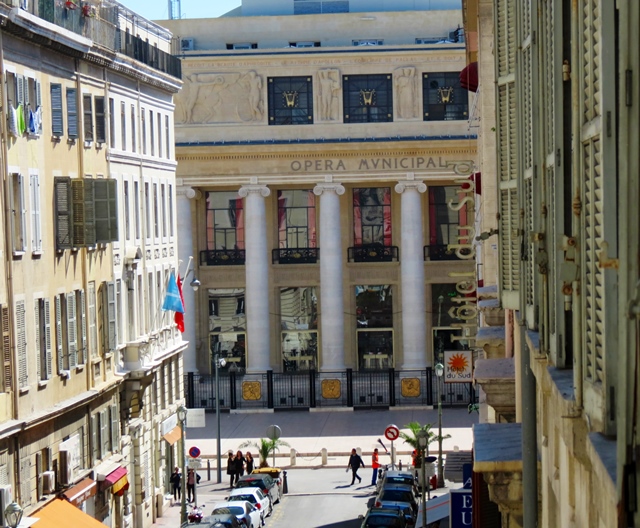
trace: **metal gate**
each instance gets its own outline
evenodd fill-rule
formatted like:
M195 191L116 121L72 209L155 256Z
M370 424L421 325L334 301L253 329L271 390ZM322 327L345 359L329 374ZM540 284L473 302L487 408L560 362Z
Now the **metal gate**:
M273 400L273 409L308 409L313 405L312 398L312 390L313 384L312 379L313 375L311 371L301 373L295 372L273 373L271 377Z
M351 371L351 388L353 396L353 408L389 408L391 397L390 371L386 370L384 371Z

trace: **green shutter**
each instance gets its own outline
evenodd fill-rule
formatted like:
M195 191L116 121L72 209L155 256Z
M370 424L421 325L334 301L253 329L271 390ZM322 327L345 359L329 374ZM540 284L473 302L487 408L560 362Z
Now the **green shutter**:
M56 216L56 250L69 249L73 247L72 230L72 202L71 179L67 177L56 177L54 180Z

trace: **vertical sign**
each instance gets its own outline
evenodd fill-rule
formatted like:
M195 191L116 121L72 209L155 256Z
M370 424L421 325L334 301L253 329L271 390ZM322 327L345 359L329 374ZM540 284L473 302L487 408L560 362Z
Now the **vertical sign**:
M472 504L472 494L470 489L460 488L462 489L452 489L450 492L450 528L467 528L472 526L472 515L473 511Z

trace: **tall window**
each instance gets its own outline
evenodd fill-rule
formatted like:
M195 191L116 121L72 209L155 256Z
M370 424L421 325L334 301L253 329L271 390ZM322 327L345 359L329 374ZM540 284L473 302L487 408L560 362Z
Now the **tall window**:
M136 152L136 120L135 105L131 104L131 121L132 143L132 152Z
M141 108L141 128L142 136L141 140L142 144L142 154L147 155L147 135L146 116L146 112L145 108Z
M212 354L219 354L227 360L224 368L234 370L246 368L246 318L244 310L244 302L245 294L244 289L239 288L231 289L209 289L209 326L210 350ZM212 364L212 372L214 368Z
M150 111L149 114L149 119L150 141L150 155L153 156L155 155L155 136L154 119L154 115L152 111Z
M440 187L429 187L429 256L430 260L445 260L456 259L455 254L447 252L447 245L458 243L458 237L464 234L459 231L458 226L467 225L467 214L465 206L459 211L455 211L448 207L448 203L451 199L454 203L460 203L460 197L458 196L459 188L451 186L448 187L442 186Z
M169 203L168 207L169 211L169 236L172 237L174 236L174 226L173 193L173 186L169 184L168 189L168 197Z
M37 253L42 251L42 234L41 217L40 213L41 205L40 191L39 174L32 172L30 175L30 187L31 209L31 251Z
M162 211L162 236L165 237L167 236L167 219L168 221L167 212L166 187L166 186L163 182L161 185L161 194L160 198Z
M52 341L50 311L50 306L49 299L42 299L35 299L35 344L38 369L38 377L40 381L49 379L52 375Z
M161 220L159 214L159 201L158 184L154 183L153 186L153 204L154 216L153 214L154 220L154 235L157 239L160 235L160 222Z
M124 100L121 103L121 147L123 151L127 149L126 120L126 106Z
M145 227L146 231L145 234L145 238L150 239L151 237L151 224L152 214L151 205L150 186L149 182L145 182L144 185L145 213Z
M78 138L77 92L76 88L66 88L67 110L68 136L70 139L74 139Z
M83 97L84 135L84 141L92 142L94 138L93 119L92 100L92 96L89 94L84 94Z
M268 90L269 124L274 125L313 124L313 101L312 82L311 77L274 77L268 79Z
M130 198L129 181L124 180L123 184L124 204L124 214L125 232L125 236L126 240L130 240Z
M387 74L379 75L357 75L343 76L343 85L344 123L389 122L393 120L392 76Z
M167 159L171 159L171 134L169 116L165 116L165 125L166 147L166 155Z
M50 84L51 107L52 127L52 135L55 137L59 137L63 135L64 131L63 109L62 94L62 84Z
M284 249L291 248L317 248L316 229L316 220L315 197L312 190L278 190L278 229L279 247Z
M317 291L315 287L292 287L280 289L280 308L282 356L284 370L289 371L313 369L317 367L318 321Z
M163 156L162 145L162 116L158 111L157 116L157 124L158 146L158 157L162 157Z
M140 239L140 190L138 181L134 181L134 217L135 235L135 239L138 240Z
M94 98L95 114L95 141L98 143L104 143L106 140L106 131L105 112L104 97L97 96Z
M244 222L243 201L236 192L208 192L206 198L206 217L207 249L211 250L236 249L244 249Z
M464 120L468 118L468 91L461 88L458 71L450 73L423 73L423 109L425 121L456 120Z
M385 246L391 246L392 242L391 233L391 188L355 188L353 193L354 237L354 246L359 246L375 244Z
M113 98L109 98L109 125L110 147L115 148L116 137L115 124L115 102Z
M356 303L356 314L358 361L359 369L377 369L390 367L393 363L393 318L392 285L361 285L355 287Z
M24 184L24 179L22 175L18 173L12 173L10 182L11 186L11 221L12 243L12 248L14 252L21 252L25 251L26 220L26 208Z

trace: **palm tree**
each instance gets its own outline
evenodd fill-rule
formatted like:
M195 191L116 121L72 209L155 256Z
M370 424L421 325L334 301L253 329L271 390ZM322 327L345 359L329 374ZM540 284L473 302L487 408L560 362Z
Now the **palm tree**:
M409 429L409 433L402 431L400 433L400 437L407 443L416 450L417 456L415 459L415 467L417 468L421 467L422 449L419 444L419 432L424 431L427 435L427 443L425 457L428 456L430 444L439 440L441 437L432 431L432 424L428 423L424 425L414 421L404 426L404 428ZM442 435L443 440L451 437L451 435Z
M261 438L257 441L246 441L239 446L239 449L243 449L249 447L254 447L258 452L260 460L259 468L269 467L267 460L270 454L276 451L279 451L280 447L291 447L288 443L280 439L269 439Z

